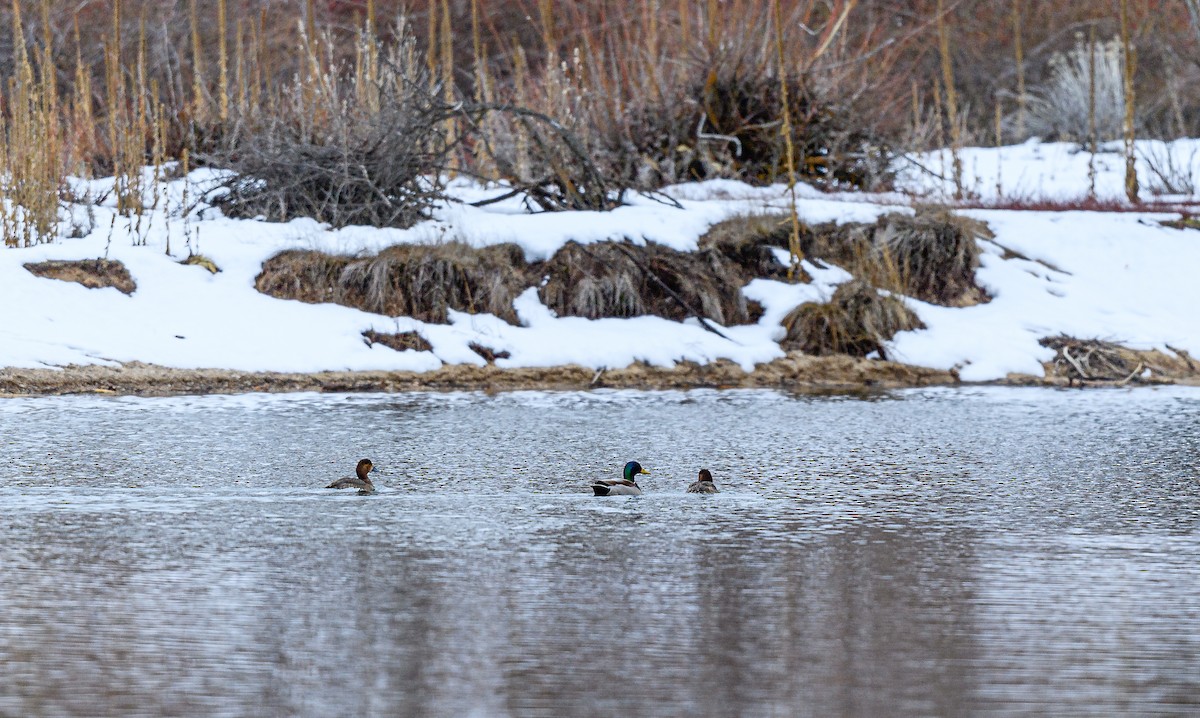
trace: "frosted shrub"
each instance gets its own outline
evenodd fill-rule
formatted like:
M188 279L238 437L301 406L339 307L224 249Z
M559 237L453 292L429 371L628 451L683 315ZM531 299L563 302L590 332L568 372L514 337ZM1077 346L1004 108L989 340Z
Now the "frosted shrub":
M1032 92L1029 102L1027 128L1031 134L1047 139L1085 142L1089 136L1090 61L1088 43L1080 37L1073 48L1064 53L1055 53L1050 60L1050 76L1042 86ZM1124 107L1124 97L1122 83L1122 55L1119 40L1115 39L1095 44L1095 114L1097 141L1115 140L1121 136Z

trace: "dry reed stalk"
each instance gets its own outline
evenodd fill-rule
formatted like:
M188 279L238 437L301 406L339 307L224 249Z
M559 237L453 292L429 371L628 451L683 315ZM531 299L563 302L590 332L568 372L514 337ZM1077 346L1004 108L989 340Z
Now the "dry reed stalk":
M228 123L229 115L229 87L227 21L227 11L226 0L217 0L218 48L219 118L222 124Z
M204 65L203 52L199 24L199 18L196 0L190 0L189 9L191 28L192 62L192 117L198 122L202 123L206 120L207 111L204 87Z
M74 19L74 34L76 50L76 63L71 114L71 132L74 157L78 157L78 165L72 169L80 177L90 177L91 161L97 154L95 122L91 86L91 72L83 65L78 19L77 14Z
M949 30L944 7L944 0L937 0L937 26L943 83L945 87L946 113L950 128L953 177L956 199L963 199L962 138L958 112L958 105L950 47Z
M1136 169L1135 142L1135 96L1134 75L1136 59L1132 47L1128 0L1120 0L1119 6L1120 16L1120 31L1122 51L1122 72L1124 95L1123 133L1125 157L1125 189L1128 200L1132 203L1139 203L1139 185Z
M1014 51L1016 70L1017 95L1016 134L1018 140L1024 140L1028 97L1026 91L1023 44L1022 39L1022 17L1021 8L1022 0L1012 0L1012 15Z
M1089 153L1088 170L1089 187L1088 196L1094 199L1096 195L1095 188L1097 175L1096 162L1096 155L1098 148L1096 102L1097 91L1096 82L1096 35L1095 28L1093 24L1089 29L1088 44L1088 144Z
M798 215L795 190L796 180L796 165L795 150L793 141L787 77L785 69L783 42L783 19L779 0L772 0L774 19L775 41L781 100L782 125L781 132L785 139L791 228L789 243L790 264L788 270L788 281L795 281L797 274L804 278L805 272L801 265L803 257L800 245L800 223Z
M234 58L236 97L236 114L243 119L248 113L248 92L245 68L245 49L244 45L245 23L244 18L239 18L236 27Z

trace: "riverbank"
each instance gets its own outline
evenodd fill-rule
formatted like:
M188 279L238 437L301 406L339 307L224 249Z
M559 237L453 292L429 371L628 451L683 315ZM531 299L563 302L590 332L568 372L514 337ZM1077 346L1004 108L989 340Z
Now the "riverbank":
M1159 206L1112 211L934 208L913 205L913 197L939 196L937 188L905 185L914 195L823 194L802 186L795 206L803 222L801 282L788 281L789 238L778 230L791 208L787 189L710 181L666 188L666 199L634 196L613 212L531 212L516 198L496 200L503 188L455 181L450 199L412 229L331 228L306 219L282 223L229 218L207 203L188 213L179 206L218 178L205 169L163 186L169 200L147 223L130 227L109 200L72 209L92 219L76 236L0 252L0 375L5 393L37 394L100 391L148 394L270 390L584 388L594 386L653 388L716 386L824 387L921 386L933 382L1118 385L1196 381L1193 356L1200 356L1200 290L1190 269L1200 263L1200 233L1192 221ZM1005 177L1040 176L1067 196L1079 188L1055 174L1057 145L1004 149L1029 153ZM93 180L80 195L110 197L111 180Z
M426 372L392 371L260 372L213 369L180 369L135 362L117 366L74 365L56 369L0 369L0 398L81 394L153 396L249 393L326 392L487 391L627 389L660 390L769 388L804 392L876 390L964 384L957 373L879 360L860 359L846 356L815 357L793 352L783 358L759 365L750 373L730 361L720 361L703 365L687 362L668 368L637 364L612 370L595 370L577 365L535 368L500 368L493 365L448 365ZM1139 366L1129 375L1079 377L1072 364L1047 363L1045 377L1015 374L983 384L1066 387L1108 387L1175 384L1200 386L1200 372L1196 363L1155 352L1134 352Z

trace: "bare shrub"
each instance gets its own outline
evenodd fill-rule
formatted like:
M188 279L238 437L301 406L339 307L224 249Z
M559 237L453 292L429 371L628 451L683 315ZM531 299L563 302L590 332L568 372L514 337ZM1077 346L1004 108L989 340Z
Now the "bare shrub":
M413 41L403 24L397 32L399 41L383 52L374 38L363 39L365 56L379 59L377 64L327 66L318 54L316 37L305 48L313 68L282 93L277 111L250 124L244 131L231 137L226 147L204 155L206 162L235 172L224 184L226 192L214 200L228 215L243 217L263 216L278 221L307 216L337 227L352 225L408 227L426 217L431 204L441 198L438 176L451 146L444 125L455 112L439 98L439 90L424 64L418 61Z
M547 278L538 291L543 303L561 316L578 316L590 318L653 315L675 320L704 317L723 325L749 323L750 317L741 289L744 282L738 267L716 251L679 252L654 243L639 247L624 243L607 242L585 245L569 242L548 261L535 267L536 273Z
M1089 138L1090 70L1092 48L1080 35L1072 48L1052 55L1049 64L1050 74L1045 84L1031 91L1027 106L1027 127L1030 132L1047 140L1085 141ZM1124 95L1122 73L1122 54L1120 40L1114 39L1094 45L1095 85L1095 118L1097 139L1101 141L1121 138L1124 113Z
M844 354L861 357L877 352L880 358L886 359L886 344L899 331L925 328L918 318L896 297L883 293L863 280L852 280L839 286L828 303L804 303L785 316L784 324L787 334L782 346L786 349L798 349L808 354L822 356L834 354Z
M517 320L512 302L526 286L524 257L514 244L476 249L458 242L433 245L397 245L384 250L374 257L360 258L338 257L308 250L288 250L267 260L256 280L258 290L272 296L309 302L332 302L390 316L406 316L433 323L446 323L450 309L471 313L492 313L514 324Z
M1196 164L1197 150L1193 147L1186 157L1180 157L1170 144L1154 143L1141 152L1144 163L1150 172L1149 191L1154 194L1183 195L1194 196L1196 192Z
M136 284L124 264L117 260L97 259L91 260L54 260L35 263L29 263L22 265L29 271L37 276L78 283L89 288L99 288L110 287L115 288L125 294L130 295L137 289Z

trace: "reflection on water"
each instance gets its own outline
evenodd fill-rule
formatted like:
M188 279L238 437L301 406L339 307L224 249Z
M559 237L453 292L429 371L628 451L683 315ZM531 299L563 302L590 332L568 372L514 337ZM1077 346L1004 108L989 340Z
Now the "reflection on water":
M1011 389L939 389L867 397L793 397L771 392L442 394L131 399L57 398L0 401L0 715L233 715L628 716L1133 715L1200 714L1200 484L1195 470L1200 391L1085 392ZM652 469L641 498L588 497L588 480L616 474L632 458ZM369 498L320 490L365 455L376 461L381 492ZM709 497L682 493L700 467L711 468L723 493Z

